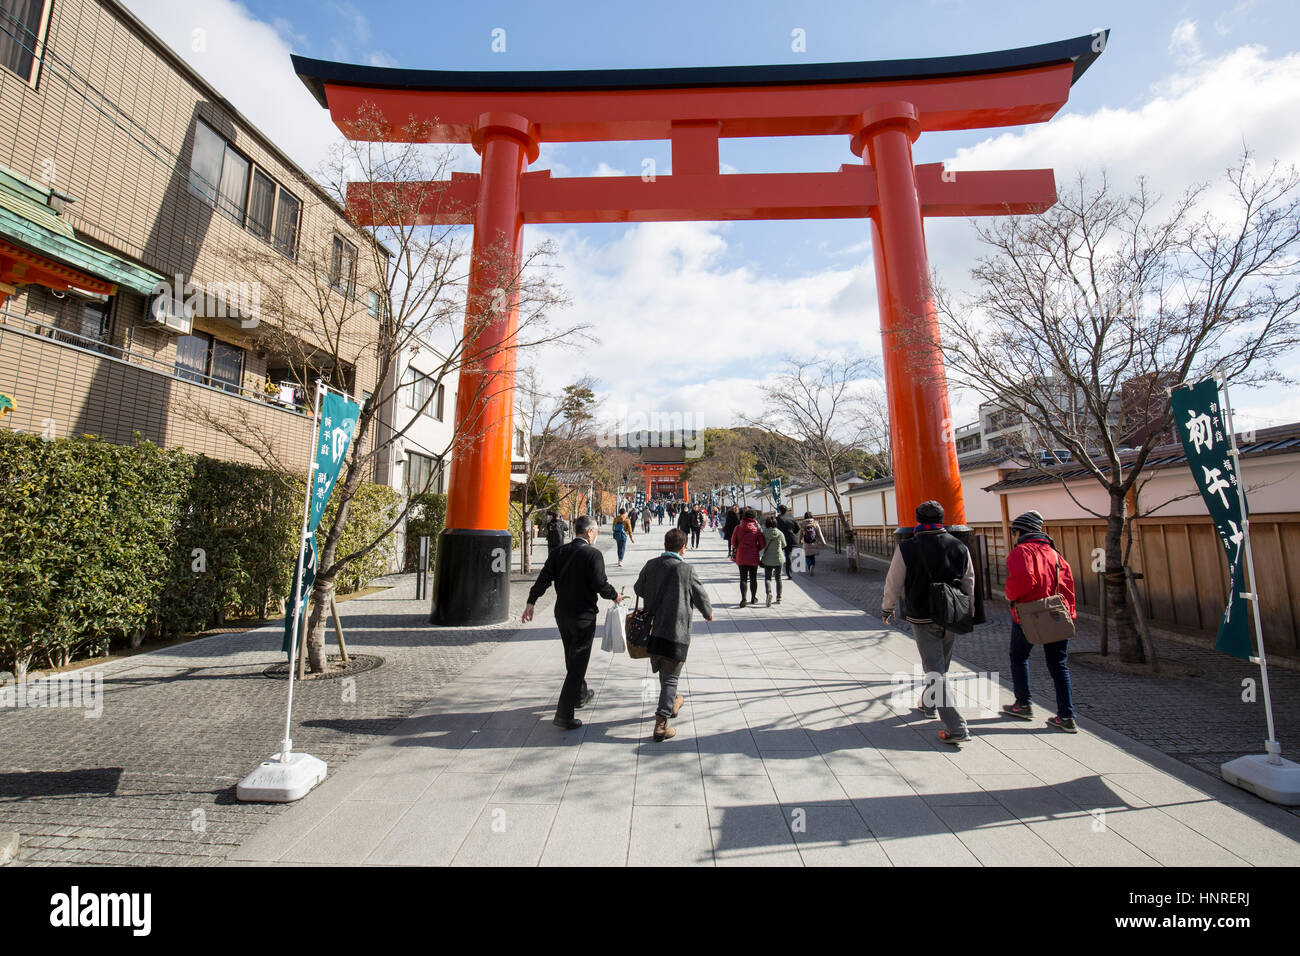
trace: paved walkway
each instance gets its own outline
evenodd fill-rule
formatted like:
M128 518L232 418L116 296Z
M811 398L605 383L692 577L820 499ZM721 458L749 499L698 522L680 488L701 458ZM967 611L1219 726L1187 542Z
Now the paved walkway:
M936 740L938 723L890 706L895 674L912 675L916 658L911 640L804 578L788 586L781 607L738 609L734 571L717 536L705 533L703 550L690 553L715 601L715 622L698 623L682 685L686 700L674 740L655 745L649 738L657 686L646 663L595 651L588 679L598 696L583 712L583 728L564 734L549 723L564 669L548 596L533 623L442 687L391 732L337 768L317 790L267 823L228 859L232 863L460 864L1119 865L1300 865L1300 819L1084 718L1075 737L994 716L974 716L975 740L955 753ZM663 530L657 527L630 549L627 569L611 569L614 584L630 586L642 562L657 553Z
M1267 724L1257 666L1215 651L1209 644L1160 632L1153 635L1161 661L1168 665L1176 663L1199 671L1199 676L1178 677L1116 672L1079 662L1078 653L1100 650L1100 626L1097 618L1084 615L1078 621L1077 635L1070 644L1074 706L1079 713L1216 777L1221 763L1247 753L1262 753ZM886 566L864 559L860 573L847 574L847 556L827 553L819 558L815 583L878 620ZM987 623L959 640L957 652L963 662L978 670L1007 672L1010 613L1005 601L986 603ZM1300 671L1274 660L1269 664L1275 722L1286 755L1293 759L1300 736ZM1030 657L1031 683L1037 707L1055 707L1054 691L1042 653ZM1256 690L1253 696L1242 692L1248 686ZM1300 816L1300 806L1289 811Z

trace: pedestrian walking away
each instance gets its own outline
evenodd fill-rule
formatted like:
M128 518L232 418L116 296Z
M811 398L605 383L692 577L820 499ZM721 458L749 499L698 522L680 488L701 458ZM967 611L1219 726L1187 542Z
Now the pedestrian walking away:
M758 525L755 510L746 508L737 527L731 537L734 548L734 559L740 571L740 585L741 595L739 607L746 608L746 584L748 581L750 606L756 603L757 579L757 569L765 539L763 531Z
M551 510L548 514L548 520L545 530L548 548L548 552L553 552L564 544L569 528L568 524L561 519L556 511Z
M693 507L691 513L691 548L699 548L700 537L704 526L705 517L703 509L698 507Z
M613 525L612 534L616 543L617 555L617 563L621 568L628 541L634 541L633 523L628 517L625 509L620 509Z
M1028 661L1033 648L1022 629L1016 605L1043 599L1053 594L1060 594L1069 610L1071 619L1077 618L1074 578L1070 565L1055 548L1053 539L1045 533L1042 515L1035 510L1017 516L1010 526L1016 541L1007 558L1006 597L1011 604L1013 618L1010 636L1010 665L1015 702L1002 708L1002 714L1024 720L1033 719ZM1047 720L1048 725L1065 732L1076 733L1068 659L1068 639L1042 644L1048 671L1055 687L1057 715Z
M594 696L587 686L585 678L597 622L599 596L621 604L621 598L607 579L603 556L594 546L599 531L593 517L582 516L575 520L575 539L550 553L528 596L522 619L525 624L533 619L536 603L554 583L556 591L555 617L565 654L566 676L560 693L553 724L565 730L577 729L583 723L575 717L575 710L585 706Z
M643 524L643 530L646 534L650 533L652 512L648 505L640 511Z
M792 579L791 553L797 544L800 529L799 524L789 512L789 508L785 505L779 505L778 514L775 519L776 527L783 533L785 540L785 551L784 568L787 579Z
M973 596L975 577L972 558L966 546L942 527L944 512L940 502L931 500L922 503L915 510L917 523L910 538L900 541L893 554L882 597L882 619L892 622L901 598L904 615L911 626L925 675L922 693L917 709L926 717L938 715L947 728L939 733L940 741L956 745L970 738L965 718L954 705L947 678L956 632L931 619L930 601L931 584L960 582L960 591L968 597Z
M788 566L785 535L778 525L778 518L769 516L765 521L764 545L761 557L761 563L764 569L766 599L767 607L772 605L772 580L774 575L776 582L776 603L780 605L782 594L782 566Z
M689 508L683 506L679 512L676 522L676 527L688 536L688 541L691 533L693 522L692 514Z
M645 564L634 586L634 592L644 601L652 622L648 647L652 672L659 674L660 692L653 735L656 743L674 737L676 731L667 724L669 720L678 716L685 699L678 694L679 678L686 661L690 645L692 609L698 610L707 622L713 620L712 608L696 570L685 561L686 535L674 527L665 534L663 553Z
M734 558L734 547L731 541L733 533L740 522L740 515L738 507L733 504L727 511L723 526L723 538L728 544L728 558Z
M800 545L803 551L805 568L809 575L815 575L815 567L816 557L827 544L826 540L819 525L814 518L811 512L806 512L801 526L800 537Z

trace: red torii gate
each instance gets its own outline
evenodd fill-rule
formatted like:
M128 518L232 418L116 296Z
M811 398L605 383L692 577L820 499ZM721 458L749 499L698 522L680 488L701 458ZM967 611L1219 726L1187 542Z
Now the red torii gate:
M292 57L297 74L344 132L366 111L432 127L433 142L472 143L482 158L481 175L454 174L414 216L414 224L474 223L466 329L476 331L465 355L486 354L458 389L457 421L478 421L483 436L455 455L434 593L433 623L459 625L505 621L508 609L507 526L515 356L500 344L511 341L518 320L515 306L488 322L482 311L512 255L517 262L525 223L559 223L828 218L866 218L871 224L899 518L904 519L927 497L942 502L950 525L964 525L965 516L924 236L923 217L1040 213L1057 200L1052 170L945 173L939 164L913 166L912 144L923 131L1011 126L1047 121L1066 104L1072 85L1105 48L1106 31L1069 40L988 54L896 61L678 69L521 72L453 72L380 68ZM827 173L719 174L719 138L842 134L863 163ZM671 176L560 178L524 171L544 142L651 140L671 140ZM363 187L348 194L364 222ZM384 133L393 142L408 135L395 122Z

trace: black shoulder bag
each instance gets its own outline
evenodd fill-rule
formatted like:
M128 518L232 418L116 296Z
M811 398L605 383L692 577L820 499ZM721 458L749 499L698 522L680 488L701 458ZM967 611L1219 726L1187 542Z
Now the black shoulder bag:
M963 634L973 632L973 606L972 597L967 595L950 581L938 581L923 554L923 550L918 540L916 552L931 580L929 592L929 607L931 620L956 633Z
M666 567L664 580L656 596L653 604L648 604L644 609L640 609L640 596L638 595L632 612L628 614L625 624L626 630L626 643L629 656L634 659L643 659L649 656L648 645L652 631L654 609L658 608L667 592L669 585L677 583L677 578L674 567Z

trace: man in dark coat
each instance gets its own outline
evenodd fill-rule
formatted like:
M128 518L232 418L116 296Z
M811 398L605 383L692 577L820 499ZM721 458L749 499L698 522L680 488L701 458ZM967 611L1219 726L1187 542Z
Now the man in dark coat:
M597 623L598 595L620 604L621 598L607 579L603 556L594 546L598 532L594 519L584 515L575 520L575 539L550 553L528 596L522 620L525 624L533 620L535 603L554 582L557 592L555 615L565 653L566 674L553 723L565 730L577 729L583 723L574 716L575 709L584 706L595 695L587 688L585 677Z
M705 513L702 507L693 507L691 513L691 525L690 529L691 543L691 548L698 548L702 531L705 523Z
M777 527L782 533L785 539L786 550L785 552L784 569L788 580L792 578L791 552L798 546L798 540L800 532L799 524L789 513L787 505L781 505L778 510Z
M690 508L683 506L678 516L676 523L677 529L682 531L689 538L693 524L693 513Z
M973 562L967 547L943 528L943 507L938 501L930 500L918 505L915 512L917 523L910 538L902 540L894 552L882 595L882 618L888 623L901 599L905 615L911 626L925 674L925 683L919 710L928 717L939 716L947 727L939 736L944 743L958 744L969 738L966 720L952 704L947 679L956 633L930 618L930 583L960 581L960 590L967 596L973 595L975 579Z
M692 608L699 610L707 621L712 621L712 608L698 574L683 560L687 542L685 533L678 528L666 532L663 553L645 564L634 586L635 593L642 598L652 618L651 635L648 645L652 670L659 674L661 687L653 739L660 741L676 736L667 723L670 718L676 717L684 700L677 694L678 680L689 650Z
M732 534L740 522L740 516L738 507L733 504L727 511L725 517L723 527L723 537L728 543L729 558L734 552L734 547L731 542Z

